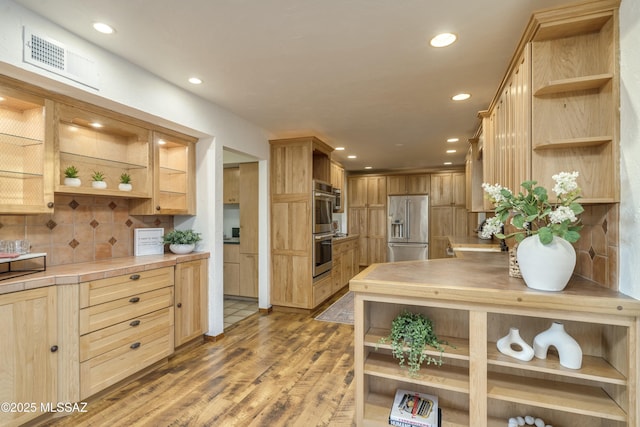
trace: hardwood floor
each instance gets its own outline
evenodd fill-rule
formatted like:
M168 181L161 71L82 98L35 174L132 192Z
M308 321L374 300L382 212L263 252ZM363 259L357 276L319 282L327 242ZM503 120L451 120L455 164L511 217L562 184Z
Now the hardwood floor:
M310 315L275 312L268 315L255 314L241 321L225 332L225 337L218 342L207 342L180 353L171 359L167 365L117 390L88 402L87 413L74 415L44 424L51 426L302 426L354 426L353 326L317 321Z

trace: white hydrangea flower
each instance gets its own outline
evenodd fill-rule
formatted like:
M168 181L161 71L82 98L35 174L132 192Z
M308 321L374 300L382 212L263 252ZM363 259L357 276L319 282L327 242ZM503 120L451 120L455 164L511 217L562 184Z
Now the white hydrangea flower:
M578 188L577 182L576 181L579 175L577 171L571 173L567 172L561 172L558 174L552 176L552 179L557 183L553 188L554 193L559 196L570 193Z
M503 224L498 217L492 217L487 219L480 233L480 237L484 239L489 239L495 234L500 233L502 230Z
M509 189L498 184L492 185L488 183L483 183L482 186L483 190L487 193L492 201L497 204L504 200L504 198L501 192L504 189L511 193Z
M569 207L565 206L560 206L554 211L550 212L549 217L551 223L555 223L560 224L567 220L572 223L577 221L577 218L574 213Z

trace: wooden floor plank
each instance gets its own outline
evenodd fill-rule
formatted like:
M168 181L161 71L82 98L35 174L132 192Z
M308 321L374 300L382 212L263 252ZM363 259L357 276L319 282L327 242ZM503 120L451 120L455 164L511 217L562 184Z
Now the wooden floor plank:
M307 314L274 312L269 314L257 313L225 331L225 338L216 342L207 342L178 353L165 365L143 377L98 398L89 400L88 412L50 421L43 425L60 427L127 426L319 426L354 426L353 326L317 321Z

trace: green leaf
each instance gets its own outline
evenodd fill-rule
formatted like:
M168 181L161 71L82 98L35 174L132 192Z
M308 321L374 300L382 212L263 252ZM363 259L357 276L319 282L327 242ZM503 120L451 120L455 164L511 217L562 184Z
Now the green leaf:
M540 240L542 244L550 244L553 239L553 234L551 230L547 227L543 227L538 230L538 235Z
M579 240L580 236L580 235L578 232L574 231L568 231L564 234L563 238L571 243L577 242Z

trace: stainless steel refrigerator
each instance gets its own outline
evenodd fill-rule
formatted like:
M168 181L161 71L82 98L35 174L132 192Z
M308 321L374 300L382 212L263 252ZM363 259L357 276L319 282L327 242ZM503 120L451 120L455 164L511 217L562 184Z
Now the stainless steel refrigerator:
M388 262L428 259L428 195L413 195L411 196L388 196L388 258Z

